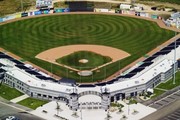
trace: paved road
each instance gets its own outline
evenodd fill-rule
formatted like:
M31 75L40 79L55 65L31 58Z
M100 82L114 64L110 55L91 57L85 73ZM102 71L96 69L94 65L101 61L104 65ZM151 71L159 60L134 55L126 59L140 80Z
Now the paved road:
M180 120L180 99L178 100L177 100L172 103L171 103L155 112L149 115L142 119L140 120L178 120L178 119Z
M0 120L5 120L6 117L10 115L16 116L21 120L43 120L43 119L36 116L30 114L21 109L17 108L13 106L11 106L8 104L1 102L0 103Z
M156 109L162 109L160 108L164 107L173 102L176 100L180 100L180 90L176 92L161 99L155 102L154 102L148 106L155 108Z
M160 119L161 120L180 120L180 109L177 110L170 114Z

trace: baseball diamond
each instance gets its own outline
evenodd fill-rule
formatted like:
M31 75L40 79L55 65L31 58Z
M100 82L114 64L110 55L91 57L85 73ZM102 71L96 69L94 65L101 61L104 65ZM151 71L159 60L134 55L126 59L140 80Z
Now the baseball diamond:
M174 32L169 30L163 29L158 26L157 23L145 20L122 16L111 15L95 14L89 14L86 13L82 14L65 14L48 16L33 18L17 21L11 23L5 24L0 27L1 34L0 47L1 47L39 66L50 71L59 76L74 79L78 82L91 82L105 79L130 63L143 56L148 52L155 48L167 40L174 36ZM103 67L98 70L101 72L93 72L93 81L91 76L87 77L80 77L74 72L70 72L71 70L55 64L51 64L45 61L35 58L36 55L46 50L57 47L68 45L77 45L82 44L86 45L90 44L107 46L119 49L124 51L130 54L131 56L108 65ZM103 51L106 52L106 50Z

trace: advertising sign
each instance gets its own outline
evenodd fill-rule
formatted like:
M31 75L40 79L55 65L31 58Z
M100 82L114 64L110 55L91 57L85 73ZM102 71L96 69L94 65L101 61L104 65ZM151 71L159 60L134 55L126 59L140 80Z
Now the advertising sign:
M28 15L28 13L21 13L21 17L27 17Z
M15 16L7 16L3 18L2 17L3 21L12 20L10 19L15 19Z
M36 0L36 8L46 7L51 8L53 8L52 1L53 0Z
M57 8L56 10L55 8L55 13L66 12L70 12L70 9L68 8Z
M36 11L35 10L34 15L39 15L43 12L39 11Z
M21 13L17 13L16 15L15 13L15 18L21 18Z
M156 15L151 15L152 20L153 19L157 19L159 17Z
M4 19L0 18L0 22L3 22L3 20Z

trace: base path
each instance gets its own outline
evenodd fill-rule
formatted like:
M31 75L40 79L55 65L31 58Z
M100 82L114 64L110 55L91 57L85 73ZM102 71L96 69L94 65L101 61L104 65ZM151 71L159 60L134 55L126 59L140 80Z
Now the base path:
M70 45L66 46L63 46L50 49L40 53L36 56L36 58L53 63L76 71L80 71L79 70L69 67L68 66L57 63L56 60L62 57L73 53L79 51L90 51L101 55L110 57L112 60L112 61L102 65L103 66L96 66L99 68L93 69L92 70L92 71L109 64L125 58L129 56L130 56L130 54L122 50L115 48L106 46L98 45Z

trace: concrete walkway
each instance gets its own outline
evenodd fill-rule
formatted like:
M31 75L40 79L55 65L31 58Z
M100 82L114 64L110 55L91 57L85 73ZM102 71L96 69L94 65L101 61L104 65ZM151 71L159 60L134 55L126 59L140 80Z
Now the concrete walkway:
M157 88L153 88L155 89L163 91L169 91L167 89Z
M53 101L46 104L41 107L39 107L35 110L30 113L35 115L43 117L44 119L51 120L60 120L60 116L67 119L72 120L107 120L107 112L101 109L86 109L78 110L76 111L77 115L78 116L73 116L73 111L69 109L69 108L65 103L59 102L58 103L60 106L61 110L57 111L56 107L57 107L56 101ZM123 115L124 115L128 118L125 120L139 120L144 117L156 111L156 109L149 107L143 105L139 103L130 105L125 104L123 101L120 101L120 103L124 105L124 106L121 113L118 113L118 110L113 109L109 110L109 115L110 113L111 119L109 120L117 120L121 119L124 120L126 119L122 119ZM135 110L138 112L134 113L134 111ZM90 98L93 99L95 98ZM57 115L59 116L56 116Z
M14 103L16 103L25 99L29 97L29 96L25 94L26 95L23 95L19 97L15 98L11 100L10 101Z

